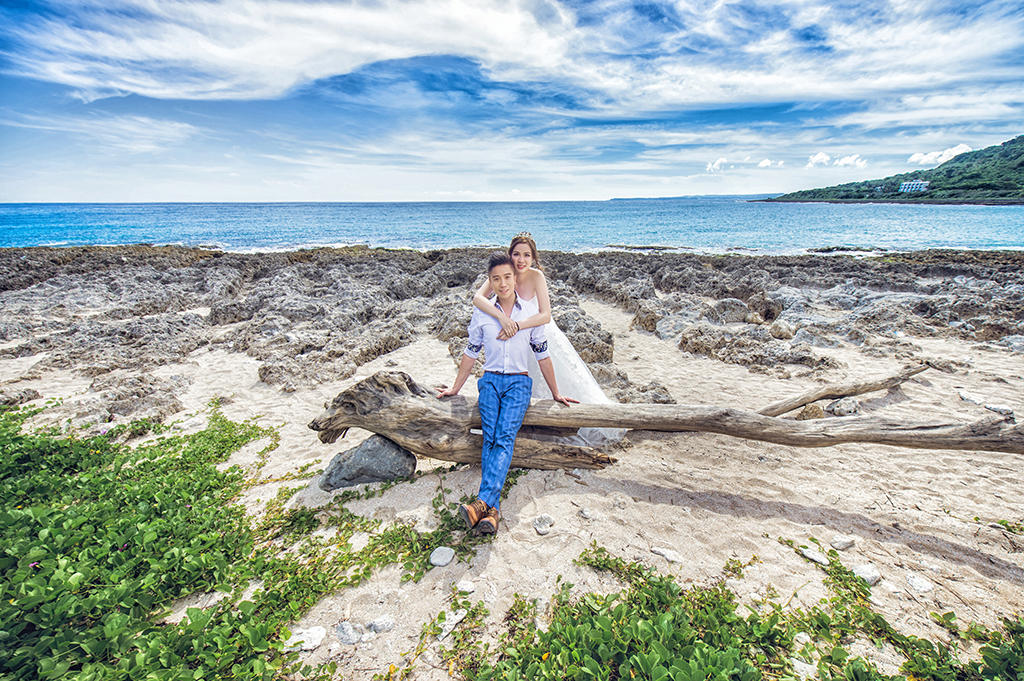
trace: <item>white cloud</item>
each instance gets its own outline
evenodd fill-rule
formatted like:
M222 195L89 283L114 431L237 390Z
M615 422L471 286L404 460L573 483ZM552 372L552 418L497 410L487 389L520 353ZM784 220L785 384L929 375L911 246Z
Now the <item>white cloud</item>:
M843 167L850 166L859 168L863 168L868 165L868 161L860 156L859 154L852 154L836 159L833 163L833 165Z
M1021 49L1024 17L1010 2L992 2L951 19L941 8L917 3L891 3L877 12L815 0L763 3L676 3L681 22L676 30L639 25L631 2L608 0L577 11L548 0L396 0L336 2L293 0L226 0L163 2L152 0L81 0L67 5L65 12L4 27L17 48L6 54L15 72L77 88L87 96L124 91L162 98L225 99L275 98L314 80L348 72L377 61L427 55L459 55L478 62L497 79L567 83L593 94L592 106L609 111L662 109L703 103L777 101L781 91L790 99L841 99L898 93L920 87L958 86L990 64ZM795 29L813 25L820 36L817 52L792 36ZM1020 68L1007 66L1003 82L1020 77ZM752 19L751 10L774 18L766 25ZM590 11L598 20L576 21L582 11Z
M76 138L83 138L111 149L136 153L152 153L175 147L182 144L200 132L199 128L186 123L135 115L119 116L22 116L0 120L0 125L70 134Z
M812 168L823 165L827 165L831 161L831 157L829 154L822 152L818 152L808 158L808 162L805 167L808 168Z
M871 130L875 129L902 126L943 126L966 123L975 125L988 121L1019 121L1024 119L1024 85L1014 84L985 87L964 87L954 93L944 92L926 95L909 95L892 98L884 98L872 103L871 109L830 119L821 122L831 125L840 126L855 126Z
M783 160L773 161L771 159L765 158L757 164L757 167L762 168L773 168L771 167L781 168L785 165Z
M563 58L574 32L569 16L555 6L538 19L537 2L443 0L432 2L337 3L288 0L197 2L152 2L148 0L88 0L77 5L79 13L72 17L53 16L10 29L26 48L10 55L19 72L88 91L131 92L159 98L250 99L278 97L297 85L343 73L377 61L438 54L455 54L473 57L494 68L513 65L522 73L555 69Z
M706 172L711 173L720 172L725 166L729 162L725 157L720 157L713 162L709 162L706 167Z
M912 154L907 161L909 163L923 165L937 165L949 160L960 154L971 151L973 149L968 145L962 143L955 146L940 151L926 152L928 153L919 152Z

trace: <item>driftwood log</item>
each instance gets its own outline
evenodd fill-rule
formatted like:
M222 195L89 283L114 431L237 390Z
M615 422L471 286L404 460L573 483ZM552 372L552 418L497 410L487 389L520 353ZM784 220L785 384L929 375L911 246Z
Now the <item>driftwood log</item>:
M1012 417L993 417L969 424L944 422L914 423L868 417L798 421L767 416L749 410L710 406L644 404L564 405L546 399L530 406L524 419L525 428L517 439L512 466L544 469L565 468L601 468L615 461L608 454L591 448L562 444L543 439L566 428L601 427L664 431L690 431L709 432L791 446L818 447L857 442L932 449L981 450L1024 454L1024 429L1014 424ZM460 396L438 400L434 392L419 385L403 372L379 372L340 393L310 425L324 443L333 443L353 426L385 436L414 453L443 460L478 463L483 436L472 431L481 425L475 399Z
M833 384L822 386L796 396L775 402L757 412L765 416L780 416L818 400L829 399L837 399L894 387L929 368L927 364L904 368L899 374L887 377L840 384Z

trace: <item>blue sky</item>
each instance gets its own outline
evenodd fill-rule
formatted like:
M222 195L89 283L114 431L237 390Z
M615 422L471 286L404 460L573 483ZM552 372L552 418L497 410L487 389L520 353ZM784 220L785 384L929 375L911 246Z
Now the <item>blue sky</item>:
M0 15L0 201L333 201L542 200L780 192L870 178L936 165L956 153L995 144L1024 133L1024 4L1014 2L912 1L869 2L753 1L481 0L315 2L302 0L92 0L33 2L5 0Z

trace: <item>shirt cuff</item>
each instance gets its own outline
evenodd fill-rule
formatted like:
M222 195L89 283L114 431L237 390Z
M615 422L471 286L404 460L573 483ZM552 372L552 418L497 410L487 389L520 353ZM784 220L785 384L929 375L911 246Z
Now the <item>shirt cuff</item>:
M475 344L469 343L464 352L465 355L471 358L476 359L479 355L482 349L483 344Z
M531 341L530 345L535 355L535 357L538 361L549 358L548 343L545 339L544 341L536 342Z

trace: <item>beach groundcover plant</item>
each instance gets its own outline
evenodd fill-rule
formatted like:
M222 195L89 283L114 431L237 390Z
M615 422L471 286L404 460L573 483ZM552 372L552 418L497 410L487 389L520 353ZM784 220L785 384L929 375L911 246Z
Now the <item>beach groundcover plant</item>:
M0 412L0 576L0 677L11 679L195 678L240 675L260 678L268 663L282 664L287 659L269 635L281 625L257 614L255 605L226 599L224 606L207 610L191 609L179 625L160 624L156 618L172 599L198 591L232 590L255 574L267 557L254 552L254 537L242 508L232 502L244 480L237 467L220 472L215 465L243 444L268 434L267 430L250 423L232 423L213 407L206 429L190 436L163 437L137 449L124 445L121 438L145 434L152 424L117 426L100 436L81 438L55 432L24 433L21 426L36 410Z
M460 559L470 559L482 539L464 533L455 511L458 505L440 472L433 507L440 522L431 533L360 516L345 508L346 501L374 496L398 482L346 492L321 509L285 508L297 488L284 486L257 519L247 514L238 496L254 483L240 468L217 466L245 443L267 439L259 463L276 444L276 431L250 422L232 422L212 403L202 432L170 435L156 423L140 422L115 427L94 438L56 431L26 432L25 423L38 409L0 410L0 679L151 680L333 678L334 665L304 666L290 644L288 626L326 595L363 582L384 565L401 565L406 579L417 580L430 568L428 554L440 544L454 546ZM793 658L814 662L823 681L889 680L868 661L851 655L844 646L856 638L888 643L906 658L901 670L908 678L932 681L1024 681L1024 616L1005 617L996 631L971 622L962 628L952 612L932 615L951 636L945 643L901 634L870 606L868 586L844 567L833 550L824 577L831 596L812 608L791 610L767 599L756 607L741 606L723 582L683 589L669 578L594 545L578 558L578 564L615 575L625 587L613 594L577 594L568 583L553 598L547 627L536 628L537 604L518 597L502 620L498 646L485 643L487 609L455 591L451 605L468 613L448 639L437 642L444 617L428 622L407 665L390 667L377 678L404 678L412 672L416 659L433 641L451 673L469 679L644 679L679 681L752 681L794 677ZM214 606L187 609L179 622L163 619L175 599L202 592L219 594ZM727 563L723 575L741 576L754 559ZM355 552L348 542L357 531L371 534L365 547ZM977 659L967 659L968 642L981 642ZM811 637L801 648L794 643L800 631ZM133 446L128 442L149 433L152 437ZM312 532L321 527L333 529L333 536Z
M518 598L504 619L507 630L498 636L499 644L489 656L481 654L480 641L462 637L441 652L444 658L455 662L464 678L476 681L542 679L680 681L755 681L798 678L793 660L816 661L816 675L824 681L891 681L898 679L941 681L1024 681L1024 616L1004 618L1002 631L990 631L975 623L968 627L972 639L983 642L977 660L963 660L955 644L948 645L901 634L869 606L869 585L844 567L832 550L824 581L831 595L812 608L789 610L768 598L756 606L740 606L734 593L721 582L685 589L646 566L618 558L595 544L581 554L576 563L616 575L627 588L613 594L574 594L570 584L564 584L552 603L548 628L533 627L537 606ZM857 638L889 643L906 657L899 677L883 674L868 660L853 655L844 647ZM722 573L735 576L738 563L729 561ZM803 631L805 644L795 643ZM950 622L955 615L939 616ZM481 630L475 622L470 630Z
M323 508L285 508L289 497L309 483L282 487L256 519L247 513L238 496L253 485L313 477L316 471L294 473L272 480L257 477L279 437L275 429L226 419L215 401L209 406L207 427L197 433L168 435L169 429L146 421L116 426L95 437L54 430L26 432L25 422L41 409L0 410L0 679L148 679L213 679L332 678L333 662L315 668L299 663L288 628L325 595L363 582L382 566L402 565L403 579L417 581L430 569L429 554L439 545L453 546L461 559L469 559L483 539L465 533L441 471L433 507L440 521L436 530L422 533L401 522L382 528L380 521L355 514L343 506L347 501L379 495L400 480L348 491ZM256 470L218 466L243 445L263 438L269 443L256 457ZM174 600L204 592L214 604L205 608L190 607L178 623L165 619ZM348 542L356 532L372 533L365 547L355 552ZM318 527L331 528L333 537L312 534ZM512 472L505 494L521 472Z

